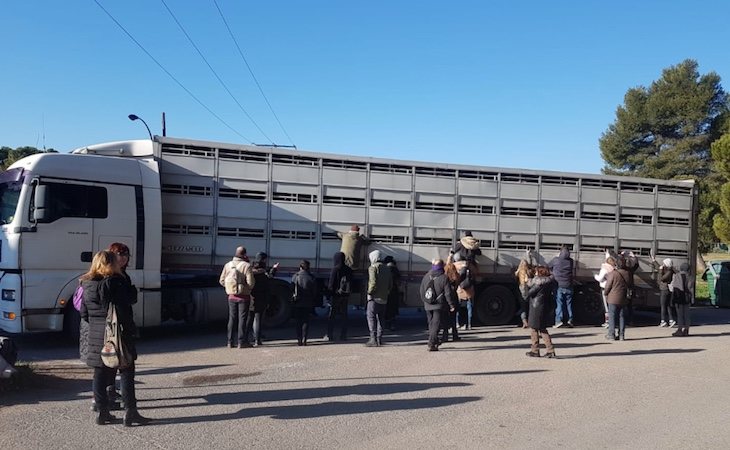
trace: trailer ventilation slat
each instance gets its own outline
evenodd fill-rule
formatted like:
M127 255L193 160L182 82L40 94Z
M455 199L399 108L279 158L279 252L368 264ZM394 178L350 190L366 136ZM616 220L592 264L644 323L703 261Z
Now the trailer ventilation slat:
M541 243L540 246L540 250L554 250L558 251L565 247L570 251L572 252L574 247L574 244L570 244L566 243L565 244L553 243Z
M682 194L691 195L692 193L692 187L671 186L667 186L659 185L657 187L660 193Z
M278 192L274 192L272 199L274 201L288 202L299 203L317 203L317 194L290 193Z
M562 218L575 218L575 211L571 210L563 210L545 209L541 209L541 217Z
M617 219L615 213L594 212L588 211L583 211L580 218L588 220L607 221L613 222Z
M516 183L533 184L539 184L540 178L538 175L514 173L501 173L501 180L504 182Z
M579 180L575 178L556 176L542 176L542 184L555 185L562 185L577 186L579 181Z
M651 185L642 183L624 182L621 182L621 191L653 193L655 189L655 185Z
M445 212L453 212L454 204L446 204L430 202L416 202L415 207L416 210L440 211Z
M246 190L242 190L227 188L219 188L219 196L225 198L249 199L260 200L266 200L266 191Z
M666 225L685 226L689 226L689 218L661 217L658 217L658 224Z
M163 144L161 152L165 154L188 156L210 157L214 157L215 153L215 149L208 147L199 146L183 144Z
M641 215L621 214L619 222L623 223L627 223L646 224L651 225L653 222L653 217L649 215Z
M370 203L371 206L378 207L398 209L410 209L411 201L400 200L386 199L381 199L371 198Z
M319 167L319 161L317 158L294 155L290 155L272 154L272 161L274 164L293 165Z
M581 179L581 185L584 187L593 187L604 188L617 189L618 185L617 181L606 180L596 179Z
M370 170L374 172L380 172L396 174L412 174L412 167L392 164L370 163Z
M162 232L167 234L190 235L210 235L210 227L208 226L189 225L175 224L162 224Z
M657 256L661 255L662 256L671 256L676 257L687 258L689 253L685 250L673 249L661 249L661 248L657 250Z
M265 234L264 230L260 229L246 228L222 227L218 227L218 236L238 237L259 238L264 238Z
M532 208L522 208L502 207L500 211L501 215L509 216L530 217L537 217L537 210Z
M414 237L413 243L417 245L425 245L448 246L452 246L452 238L423 237Z
M346 160L326 159L322 159L322 164L324 167L341 169L350 170L356 170L363 171L367 170L367 163L363 162L359 162Z
M325 241L326 240L335 241L341 239L337 236L337 232L322 232L321 235L321 240Z
M178 184L163 184L161 189L162 193L171 194L191 195L196 196L212 196L211 187L203 186L177 185Z
M382 243L408 244L409 240L408 236L384 235L371 235L370 240L375 242Z
M590 245L581 245L580 247L580 251L583 252L589 252L594 253L592 252L601 253L605 253L606 249L606 247L604 246Z
M306 240L312 240L316 239L316 232L312 231L285 230L271 230L271 239L283 239Z
M458 174L458 178L479 180L488 181L497 181L499 177L498 173L476 171L460 170Z
M499 248L503 250L523 250L534 249L535 243L531 241L500 241Z
M219 149L218 152L219 158L233 160L251 162L255 162L268 163L269 157L267 153L254 152L246 150L226 149Z
M494 214L494 207L487 205L478 205L460 204L456 207L458 212L468 213L485 214Z
M416 174L440 177L454 178L456 175L456 170L452 169L447 169L435 167L415 167Z
M330 196L323 196L323 203L326 204L342 205L361 206L365 206L365 199L363 198L352 197Z

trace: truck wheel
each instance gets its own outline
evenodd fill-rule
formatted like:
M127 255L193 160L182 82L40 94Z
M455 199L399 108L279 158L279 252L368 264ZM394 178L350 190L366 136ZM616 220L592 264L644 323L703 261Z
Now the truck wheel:
M72 304L69 304L65 309L64 313L63 328L63 332L67 339L71 342L78 342L80 334L80 313L74 308Z
M600 292L600 288L588 285L585 285L575 288L574 293L575 300L574 301L575 315L578 322L586 324L597 325L603 323L605 311L602 298Z
M275 327L283 325L288 321L291 315L291 297L292 295L289 283L279 280L271 280L271 287L268 307L263 317L263 322L265 327Z
M514 318L516 311L516 299L514 293L507 287L500 285L492 285L483 290L478 296L476 300L476 313L480 322L485 325L501 325L510 323Z

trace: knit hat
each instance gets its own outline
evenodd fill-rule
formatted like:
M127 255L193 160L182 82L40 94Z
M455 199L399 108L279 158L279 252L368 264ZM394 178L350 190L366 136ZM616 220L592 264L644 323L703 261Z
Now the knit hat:
M662 263L663 265L668 268L672 268L673 266L673 261L669 258L667 258L662 261Z

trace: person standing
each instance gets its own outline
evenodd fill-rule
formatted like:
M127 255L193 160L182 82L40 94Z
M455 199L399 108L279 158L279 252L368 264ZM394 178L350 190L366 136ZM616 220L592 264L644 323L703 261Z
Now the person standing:
M473 308L473 302L475 291L474 286L475 282L471 264L467 261L462 259L460 253L455 253L453 257L453 264L458 275L457 296L459 300L459 306L456 311L455 318L455 325L457 329L462 329L471 330L472 326ZM467 317L466 323L460 324L460 314L462 310L462 306L466 309Z
M392 286L388 296L385 313L385 326L391 331L395 331L395 320L399 312L400 290L401 275L394 257L389 255L384 258L383 262L391 272L392 282Z
M359 269L361 260L361 248L370 244L370 240L359 233L360 229L358 225L352 225L348 233L337 232L337 236L342 240L340 250L345 256L345 264L354 270Z
M521 299L520 302L521 307L519 312L518 312L524 329L529 328L528 320L529 304L527 300L527 295L529 288L528 283L534 276L534 268L526 258L521 259L515 274L518 281L518 287Z
M529 304L528 323L531 333L531 349L525 354L529 357L540 357L539 346L540 337L545 341L546 351L545 357L552 358L556 357L555 351L551 337L548 332L547 327L549 323L551 310L550 306L550 302L553 297L555 288L555 282L550 273L549 269L544 266L537 266L535 269L535 276L527 282L528 288L526 294L526 298Z
M251 304L251 292L255 285L255 281L252 269L246 251L246 247L240 246L236 249L235 256L224 266L219 279L219 283L226 288L228 296L229 312L229 317L227 331L227 346L233 349L234 337L234 331L237 323L238 349L252 346L248 339L247 324L249 311ZM226 284L226 279L235 275L231 271L238 272L236 277L240 282L237 289L239 293L233 293Z
M623 258L619 258L615 269L608 274L605 285L604 291L608 305L609 315L608 325L606 337L607 340L625 340L625 333L627 306L628 302L627 293L630 288L629 279L631 276L630 272L626 269L626 260ZM616 336L616 327L618 321L618 336Z
M554 328L559 328L565 325L572 328L573 326L573 312L572 308L573 294L573 284L574 262L570 255L569 249L565 246L563 246L557 258L550 262L549 267L558 286L556 293L556 298L555 323Z
M137 402L135 390L135 366L134 362L137 358L135 339L137 329L133 319L132 305L136 300L136 290L122 274L117 256L112 251L100 251L94 257L89 271L80 278L84 291L81 318L89 323L89 333L86 364L94 368L93 393L98 412L95 418L95 423L102 426L115 420L109 409L108 385L113 384L117 369L105 366L101 359L108 309L112 304L115 308L122 333L120 337L130 363L128 366L119 369L122 386L122 394L125 410L123 426L141 425L148 424L151 420L140 415L137 409Z
M268 256L265 252L259 252L255 256L252 266L252 272L254 280L254 285L251 294L251 310L248 316L247 325L247 335L252 335L254 348L262 345L261 334L263 315L268 307L270 292L270 280L275 277L279 264L277 261L271 268L267 268Z
M348 303L351 291L353 270L345 264L345 256L343 252L336 252L333 256L333 265L327 287L330 297L330 305L327 328L327 334L324 340L329 341L334 340L334 328L338 318L341 322L340 340L344 341L347 339L348 319Z
M458 309L458 292L457 294L457 308L447 310L441 318L441 323L443 332L441 341L444 343L448 341L448 333L451 328L452 332L452 341L459 341L457 322L456 318ZM444 267L444 271L452 291L456 293L460 282L460 276L453 262L447 262Z
M604 263L602 263L601 268L598 274L594 275L594 279L598 282L601 289L601 293L603 301L604 309L604 318L605 318L603 326L604 328L608 328L609 311L605 293L605 287L608 275L615 269L616 263L616 259L607 252L606 255L606 259Z
M639 261L633 251L622 251L619 258L624 260L624 266L630 275L627 281L628 283L627 300L625 316L626 316L626 322L633 327L633 301L635 294L634 274L639 268Z
M427 317L428 323L428 351L437 351L440 344L439 337L439 333L442 327L441 322L441 318L447 315L450 311L454 311L457 305L456 296L444 271L444 262L440 259L432 260L432 267L430 271L426 273L420 285L420 295L423 302Z
M677 315L677 330L671 335L676 337L689 336L690 318L690 305L692 302L692 294L689 289L688 284L688 275L689 265L686 263L682 263L678 273L674 273L671 283L672 288L672 304L676 307Z
M390 270L382 262L380 250L375 250L369 253L369 259L371 264L368 271L367 308L366 312L370 337L365 346L373 347L382 345L382 327L381 320L384 314L388 296L392 287L392 275Z
M293 315L296 321L297 346L307 346L309 317L314 306L318 295L318 290L316 280L310 271L310 262L307 260L301 260L299 267L299 271L292 276L292 283L294 288L293 299L293 304L294 308Z
M671 293L669 289L674 274L673 261L669 258L664 259L660 266L654 257L651 258L655 266L659 266L658 271L658 283L660 294L660 322L659 327L668 327L672 326L676 323L672 314L671 297Z

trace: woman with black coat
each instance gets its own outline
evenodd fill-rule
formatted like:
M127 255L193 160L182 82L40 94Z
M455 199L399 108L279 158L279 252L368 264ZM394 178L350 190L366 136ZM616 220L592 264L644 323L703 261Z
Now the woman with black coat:
M538 266L535 270L535 276L529 280L526 298L529 304L528 325L531 330L531 350L525 354L530 357L540 357L539 348L539 338L543 337L546 347L546 357L553 358L556 356L551 338L548 332L547 328L551 321L551 314L552 308L551 301L554 297L556 286L556 282L551 276L549 269L544 266Z
M126 410L123 421L124 426L149 424L150 419L142 417L137 410L134 381L135 373L134 361L137 357L135 342L136 328L133 318L132 305L136 300L136 289L121 272L117 255L110 251L101 251L95 255L89 271L80 278L84 291L84 299L81 311L81 318L89 323L89 331L86 364L94 368L93 391L98 413L94 421L101 426L116 419L109 413L109 401L107 387L113 382L117 369L106 367L101 360L101 350L103 346L107 315L109 306L114 305L117 310L117 316L122 332L121 338L131 364L127 367L119 370L122 384L122 396Z
M272 267L267 269L267 261L268 255L264 252L260 252L256 254L252 267L253 276L255 280L254 286L251 292L252 302L250 309L253 314L248 314L247 328L252 334L254 339L253 346L256 347L262 345L261 337L262 319L264 313L268 307L270 292L270 279L274 278L279 265L279 262L275 263Z
M318 294L318 290L316 280L313 275L309 272L310 264L308 260L301 260L299 267L300 270L292 276L292 283L294 287L293 300L293 315L296 320L296 325L297 341L299 346L307 346L309 316L316 302Z
M334 340L334 328L339 316L341 318L341 323L340 340L344 341L347 339L348 319L348 303L351 291L353 270L345 264L345 254L342 252L336 252L333 256L333 265L327 285L327 290L330 296L330 307L327 328L327 334L324 340L329 341Z

